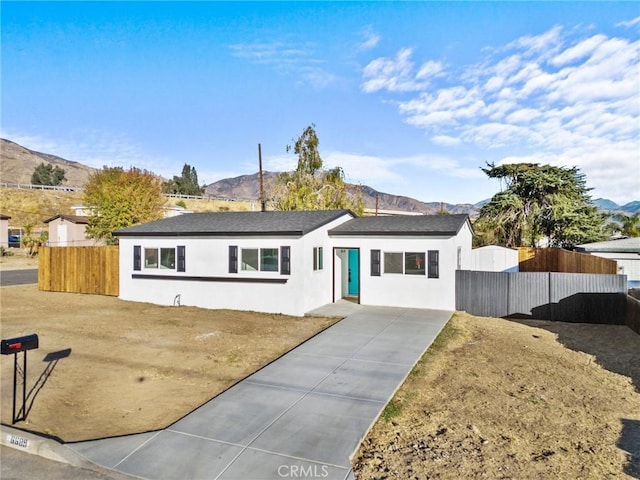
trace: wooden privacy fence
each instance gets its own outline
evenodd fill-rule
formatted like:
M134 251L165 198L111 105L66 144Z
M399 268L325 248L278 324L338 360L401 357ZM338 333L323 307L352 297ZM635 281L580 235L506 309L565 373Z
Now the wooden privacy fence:
M40 247L39 252L38 284L40 290L75 293L96 294L115 296L119 296L119 246L85 246L83 247Z
M574 252L558 248L538 248L518 247L519 257L519 272L549 272L582 273L617 274L617 261L592 255Z

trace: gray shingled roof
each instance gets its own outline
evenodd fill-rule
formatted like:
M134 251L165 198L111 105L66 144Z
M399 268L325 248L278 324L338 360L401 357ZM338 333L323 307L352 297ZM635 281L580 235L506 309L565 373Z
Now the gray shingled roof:
M44 221L44 223L49 223L59 218L69 221L75 224L88 224L89 216L68 215L62 214L58 214Z
M640 237L633 237L630 238L584 244L576 246L576 250L580 252L600 252L623 253L640 253Z
M457 214L455 215L430 215L408 216L389 216L361 217L353 219L334 228L329 231L330 236L377 235L400 235L419 236L456 235L469 218L467 214Z
M260 236L269 235L302 236L344 215L353 215L349 210L329 210L327 211L287 211L192 213L185 214L131 227L114 232L114 236L120 237L139 236Z

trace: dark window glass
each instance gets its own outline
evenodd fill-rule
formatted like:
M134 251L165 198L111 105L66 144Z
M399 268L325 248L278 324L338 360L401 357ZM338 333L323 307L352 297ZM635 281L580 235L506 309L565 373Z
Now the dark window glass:
M260 271L278 271L278 248L267 248L265 249L260 249Z
M398 252L384 252L384 274L403 274L403 254Z
M405 252L405 274L410 275L426 275L425 253L423 252Z

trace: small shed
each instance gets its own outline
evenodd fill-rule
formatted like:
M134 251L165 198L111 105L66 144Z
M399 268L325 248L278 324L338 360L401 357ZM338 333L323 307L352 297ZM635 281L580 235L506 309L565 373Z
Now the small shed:
M9 227L8 222L11 218L11 217L0 213L0 247L6 248L8 247L9 233Z
M49 237L48 246L93 246L99 243L94 240L86 237L86 229L89 217L86 216L58 214L44 221L48 225L49 231Z
M475 271L510 272L518 272L519 268L519 255L517 249L493 245L473 249L471 252L471 269Z

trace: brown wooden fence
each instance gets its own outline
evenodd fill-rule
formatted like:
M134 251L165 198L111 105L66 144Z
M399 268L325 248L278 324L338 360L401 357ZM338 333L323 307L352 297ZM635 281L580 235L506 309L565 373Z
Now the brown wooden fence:
M40 247L39 252L38 284L40 290L49 291L119 296L119 246L85 246L83 247Z
M617 274L617 261L592 255L574 252L558 248L534 248L522 247L518 249L519 253L519 272L553 272L576 273L586 273Z

